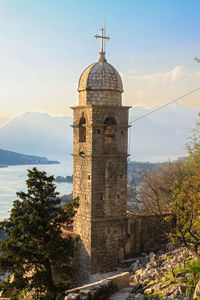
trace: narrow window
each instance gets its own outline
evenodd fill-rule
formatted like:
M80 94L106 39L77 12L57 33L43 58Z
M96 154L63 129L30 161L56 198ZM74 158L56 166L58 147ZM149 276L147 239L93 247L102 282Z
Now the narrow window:
M118 125L117 124L116 120L112 117L107 117L104 122L104 139L105 143L111 143L114 137L115 130L114 125Z
M79 122L79 140L80 144L82 142L86 142L86 126L85 128L86 121L84 117L84 114L82 114L82 116Z

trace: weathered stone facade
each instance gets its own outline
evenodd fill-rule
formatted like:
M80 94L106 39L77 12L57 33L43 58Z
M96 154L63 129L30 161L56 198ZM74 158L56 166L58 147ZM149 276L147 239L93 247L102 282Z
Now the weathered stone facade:
M132 212L128 212L128 237L126 242L125 251L125 258L135 257L143 253L148 253L153 251L156 252L162 249L165 249L166 245L169 241L166 234L168 231L168 229L163 221L164 216L166 216L170 213L163 213L163 215L155 214L141 214Z
M80 238L79 242L78 259L79 269L82 279L87 279L88 274L102 271L106 271L111 270L117 266L120 259L123 259L124 249L127 236L127 217L126 212L127 208L126 204L127 194L127 155L128 133L128 111L129 107L121 106L121 94L123 91L122 82L118 73L111 65L107 63L104 57L104 53L100 53L100 57L99 62L93 64L86 69L81 76L78 89L79 93L79 106L73 107L74 115L74 148L73 152L74 162L74 168L73 172L74 176L73 197L79 197L80 205L74 221L74 231L79 234Z

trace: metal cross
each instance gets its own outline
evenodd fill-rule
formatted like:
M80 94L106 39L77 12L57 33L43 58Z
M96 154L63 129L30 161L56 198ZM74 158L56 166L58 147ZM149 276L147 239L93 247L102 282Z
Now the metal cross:
M101 35L102 36L98 35L93 36L97 39L97 38L101 38L101 52L103 53L104 52L103 49L103 43L104 39L105 39L109 40L110 38L108 35L107 37L103 35L104 31L104 30L103 26L100 30L101 30Z

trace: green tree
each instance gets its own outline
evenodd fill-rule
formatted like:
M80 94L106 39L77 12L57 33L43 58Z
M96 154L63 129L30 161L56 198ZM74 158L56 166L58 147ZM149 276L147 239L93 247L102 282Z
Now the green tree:
M167 223L167 228L169 229L168 236L174 244L178 244L184 246L194 253L196 257L200 260L200 123L197 123L189 142L187 145L188 156L183 163L172 163L156 172L146 174L145 180L141 194L141 198L144 202L144 206L147 212L148 211L154 212L159 214L163 212L171 212L171 215L167 216L164 221Z
M172 200L169 204L169 210L171 211L172 215L165 218L165 220L169 225L174 224L170 228L169 234L168 234L171 240L174 244L179 244L184 246L190 250L196 257L196 258L200 260L200 170L196 173L194 164L191 168L191 174L185 178L181 185L177 183L177 180L174 181L174 185L173 196ZM175 219L175 224L171 221ZM186 163L190 163L189 161Z
M16 294L23 290L26 292L31 292L33 299L55 299L56 294L61 293L68 287L73 271L72 260L75 248L74 240L70 235L66 238L62 238L62 224L70 225L78 207L78 199L73 200L72 202L63 207L59 206L60 200L56 191L56 187L53 182L54 176L47 176L46 172L34 169L28 170L27 189L27 193L23 192L16 193L21 200L15 200L13 206L9 219L0 222L0 228L6 232L7 237L4 241L0 242L0 268L1 272L8 272L15 275L12 283L6 282L2 283L4 288L13 285L16 289ZM62 278L62 282L55 279L57 273Z
M173 201L170 202L170 210L176 218L176 226L172 227L169 236L174 243L178 243L183 245L195 254L196 258L200 260L200 123L198 122L195 127L187 145L186 144L189 155L184 164L187 174L181 184L177 184L177 179L174 180L173 187ZM166 220L170 222L172 217Z

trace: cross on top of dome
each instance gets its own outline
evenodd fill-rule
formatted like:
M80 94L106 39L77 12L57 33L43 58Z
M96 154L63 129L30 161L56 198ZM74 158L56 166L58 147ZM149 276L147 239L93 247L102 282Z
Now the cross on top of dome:
M121 106L121 95L123 91L123 86L121 78L119 74L115 68L110 64L109 64L105 58L105 53L103 48L104 44L103 45L104 40L108 40L111 38L105 35L104 28L101 28L101 35L95 35L95 38L101 38L101 52L99 52L99 57L98 61L88 66L83 72L80 77L78 86L79 98L79 105L112 105Z
M104 36L104 29L103 27L99 30L101 30L101 35L97 35L93 36L97 39L98 38L102 39L101 40L101 52L98 54L100 54L99 61L104 61L105 59L104 44L104 40L108 40L111 38L108 36Z

